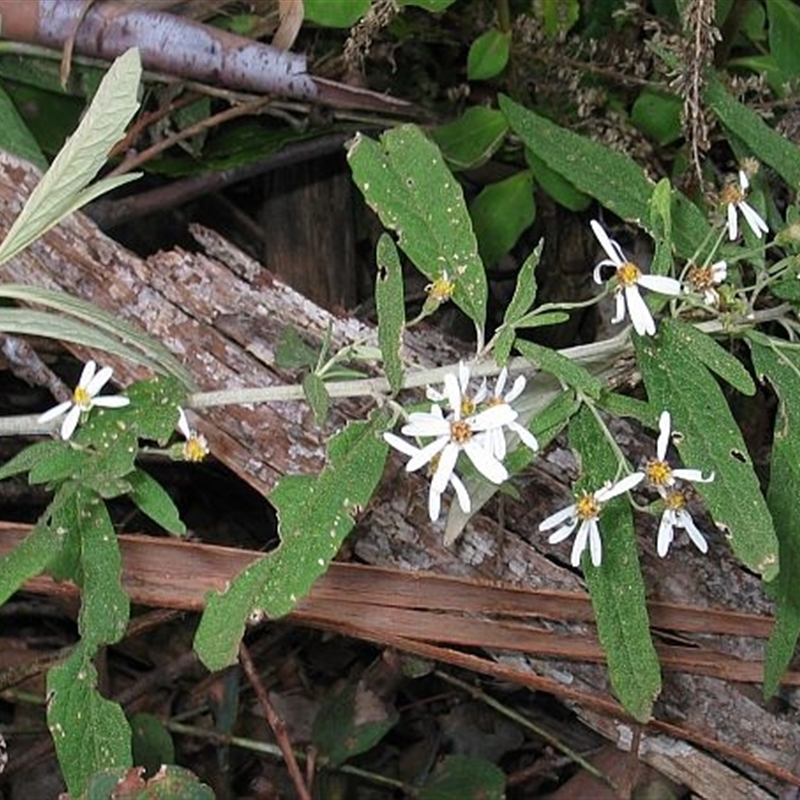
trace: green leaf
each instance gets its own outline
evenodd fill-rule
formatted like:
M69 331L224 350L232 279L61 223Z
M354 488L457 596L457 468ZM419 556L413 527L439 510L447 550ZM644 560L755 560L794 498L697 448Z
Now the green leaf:
M733 550L745 565L770 581L778 572L778 546L771 517L767 508L744 441L719 385L695 351L695 342L685 336L684 326L665 319L661 325L657 337L634 337L638 362L651 404L656 412L668 409L672 416L674 429L682 434L677 446L684 463L689 467L715 473L715 481L695 484L717 525L728 531Z
M416 6L431 12L436 13L443 11L455 2L455 0L397 0L399 6Z
M399 246L430 281L435 281L445 271L456 284L453 299L482 332L485 321L488 290L484 268L478 254L477 244L461 188L445 165L438 148L415 125L403 125L383 134L379 143L359 134L349 143L348 158L354 180L385 226L397 232Z
M275 362L278 367L286 369L301 368L315 368L318 361L318 353L303 340L295 328L288 326L282 330L275 348Z
M378 317L378 340L381 351L385 373L392 391L395 395L402 387L404 366L402 357L403 335L405 320L404 285L399 255L392 239L386 234L382 234L378 242L376 256L378 271L375 289L376 306Z
M510 177L484 187L472 202L469 207L481 257L485 265L492 266L515 245L519 237L534 221L536 209L534 199L532 173L528 170L524 170Z
M173 764L175 760L175 749L171 734L157 716L147 713L137 713L130 718L130 724L132 731L132 743L133 763L144 768L151 777L158 771L162 765Z
M30 469L29 478L29 484L36 485L61 480L77 475L86 461L86 454L80 450L74 449L64 442L65 446L52 453L49 458L40 460Z
M775 693L794 656L800 631L800 595L797 591L797 577L800 572L800 508L797 501L797 488L800 484L800 359L796 351L783 347L781 342L763 335L747 336L755 370L760 380L768 380L778 396L779 404L775 422L770 468L770 482L766 499L774 521L779 544L780 571L773 584L776 607L774 627L766 647L765 660L764 695L768 697Z
M543 0L538 8L542 17L544 32L549 38L553 38L564 35L573 27L580 17L580 9L579 0Z
M369 422L352 422L329 442L328 464L316 478L309 476L284 476L270 495L270 500L278 511L281 542L276 550L245 568L224 593L208 595L206 608L197 631L194 646L200 658L209 669L217 670L234 662L247 617L252 614L276 618L287 614L325 571L354 524L353 516L368 503L382 474L388 448L380 436L389 424L389 414L382 410L373 414Z
M159 376L151 379L136 381L127 388L125 393L131 401L129 406L125 407L124 424L135 430L136 437L156 441L163 445L170 439L177 426L180 407L185 404L186 398L185 386L180 381L168 376ZM109 416L97 416L96 427L120 428L120 418L114 419ZM109 431L113 436L113 429Z
M508 127L504 114L498 110L482 106L470 106L459 118L451 122L437 126L430 131L432 137L441 150L444 157L454 170L474 169L486 163L503 143Z
M0 605L4 604L27 580L42 573L56 553L58 545L56 531L47 524L47 514L43 514L26 538L12 550L0 558Z
M186 532L186 527L180 518L180 514L171 497L156 480L143 470L137 469L126 478L131 486L130 497L140 510L168 532L182 537Z
M127 595L121 587L122 560L117 538L105 504L100 498L82 490L76 494L72 508L74 512L67 536L79 539L82 600L78 623L83 643L90 647L116 643L124 635L130 614L130 603Z
M459 755L448 755L426 781L419 793L419 800L502 800L505 796L506 778L504 772L491 762L479 758Z
M747 370L737 358L722 347L720 343L694 326L677 320L673 320L668 323L672 326L671 334L681 338L683 346L691 349L696 357L709 369L741 393L750 396L755 394L756 389L753 379Z
M110 313L89 302L62 291L18 284L1 284L0 297L52 308L78 320L89 323L91 327L109 334L120 342L115 350L106 350L120 354L136 363L144 364L159 373L166 373L176 378L189 389L193 383L191 374L160 341L151 337L135 325L120 319L119 315ZM53 316L49 314L45 324L53 325ZM30 316L33 312L26 309L23 313Z
M0 263L4 263L74 210L76 199L83 191L83 203L93 199L91 192L85 194L84 189L106 162L110 149L122 138L126 126L138 108L137 94L141 72L141 65L138 50L132 48L115 60L99 87L78 128L59 153L31 195L0 246ZM130 175L104 181L106 190L138 177Z
M50 669L47 676L47 691L48 697L47 720L63 775L70 793L77 796L83 792L90 777L101 769L116 767L128 767L132 765L130 727L120 706L101 697L97 690L97 672L91 660L93 651L80 643L68 659Z
M525 148L525 158L533 173L535 180L549 196L561 205L571 211L578 212L586 210L592 202L592 198L578 189L558 172L548 166L546 162L537 156L530 148Z
M25 472L28 472L37 465L59 455L69 445L61 440L49 440L35 443L27 447L0 467L0 480Z
M365 679L356 681L352 681L339 691L330 693L320 707L313 725L312 742L322 759L331 767L338 767L350 758L367 751L380 741L391 728L400 720L397 710L385 701Z
M635 100L631 110L631 120L635 126L662 146L668 145L680 138L682 134L681 116L683 103L681 99L671 94L644 89Z
M629 157L560 126L514 102L502 95L498 102L512 130L518 135L529 150L579 190L595 198L604 206L625 220L636 223L649 232L649 202L654 186L641 167ZM678 253L684 257L690 257L709 235L709 225L701 211L678 192L673 191L674 244Z
M603 510L599 521L603 545L602 565L594 567L586 551L583 560L584 572L595 612L599 638L606 653L612 686L623 705L639 722L646 722L652 714L652 708L661 687L659 661L652 642L630 504L624 496L609 501ZM618 469L617 455L589 408L583 407L570 422L570 445L580 456L582 475L576 487L578 491L597 491L605 482L615 479Z
M473 42L469 49L467 61L467 80L485 80L497 76L505 69L510 55L511 33L493 28L480 35Z
M517 323L528 311L534 303L537 291L537 285L535 271L539 263L544 244L544 240L540 240L536 247L526 259L519 271L513 296L506 309L503 323L497 333L497 339L494 346L494 358L500 366L504 365L508 359L515 340Z
M321 26L333 28L349 28L366 14L370 6L370 0L304 0L304 18Z
M705 98L709 107L728 131L743 141L756 157L772 168L792 187L800 186L800 149L787 138L771 128L755 112L732 97L718 80L712 78L707 85Z
M516 346L520 353L533 365L553 375L565 384L578 390L589 397L596 399L600 396L602 382L594 376L584 367L553 349L527 341L517 339Z
M43 171L47 169L48 163L37 142L25 122L19 114L13 102L4 89L0 85L0 149L8 152L33 164Z
M170 764L164 764L155 775L146 780L142 778L140 770L122 768L102 770L89 779L86 790L77 800L108 800L113 797L128 800L215 800L214 792L187 769ZM120 787L124 787L125 795L118 794Z
M561 311L541 312L535 310L517 319L515 324L517 328L523 328L527 329L560 324L569 319L569 313Z
M770 51L780 68L786 81L800 77L800 50L797 45L800 40L800 10L795 3L790 0L771 0L766 5L769 23L768 27Z
M315 373L310 373L303 377L302 384L304 395L314 414L315 421L317 425L323 425L329 411L330 398L323 379Z

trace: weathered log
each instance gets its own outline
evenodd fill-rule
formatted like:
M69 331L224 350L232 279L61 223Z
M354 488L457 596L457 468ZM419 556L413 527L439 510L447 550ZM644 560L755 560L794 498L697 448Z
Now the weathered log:
M179 356L202 390L284 383L294 377L274 367L274 348L283 326L291 324L318 340L331 328L334 346L374 338L374 329L353 318L336 318L294 292L259 265L206 231L207 243L215 241L219 250L213 257L176 249L141 260L105 236L83 215L75 215L0 269L0 279L67 290L145 328ZM501 515L495 504L473 518L455 547L443 547L441 525L432 525L427 518L424 479L400 473L398 462L360 521L351 546L364 562L381 566L501 580L531 587L580 591L582 578L567 566L564 547L548 545L536 528L548 512L568 502L575 465L568 451L555 446L515 480L524 501L504 500ZM800 749L800 732L791 717L800 702L795 691L786 687L783 697L791 711L785 713L763 703L752 688L713 677L667 672L653 731L691 731L693 739L730 756L756 753L741 769L751 775L750 780L688 746L657 748L660 768L693 787L703 796L760 796L777 786L765 770L786 780ZM320 430L304 403L278 403L204 410L198 423L217 458L265 496L282 474L316 472L322 465L325 441L349 419L364 417L368 401L335 401L330 420ZM642 538L643 566L652 600L767 615L771 608L757 579L737 565L721 536L712 537L712 557L701 557L688 547L676 546L666 562L655 557L652 532ZM611 694L603 666L503 651L492 651L497 671L508 665L591 694ZM30 167L0 154L0 234L7 230L38 177ZM708 633L682 633L677 641L689 650L698 647L747 661L759 661L764 639L721 637L710 615ZM421 364L453 363L460 353L433 330L407 335L407 356ZM488 669L467 653L409 642L387 629L380 641L439 658L445 652L461 666ZM573 704L576 712L615 741L625 739L631 725ZM146 374L144 370L105 355L74 349L80 357L93 356L113 366L122 385ZM619 442L635 459L653 448L637 430L619 424ZM548 621L542 625L580 637L590 632L589 623ZM702 759L704 766L686 774L687 752ZM675 644L675 633L663 631L656 638ZM717 780L715 795L707 790Z

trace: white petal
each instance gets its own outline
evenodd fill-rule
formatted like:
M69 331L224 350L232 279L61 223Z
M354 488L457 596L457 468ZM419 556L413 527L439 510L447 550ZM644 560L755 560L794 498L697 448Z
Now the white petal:
M426 387L426 397L433 402L438 403L442 402L446 400L446 396L441 392L430 386Z
M472 401L473 405L477 405L484 401L484 399L488 396L487 381L484 377L480 386L473 396Z
M666 509L663 513L660 521L657 540L657 552L659 557L665 557L674 538L673 513L671 509Z
M37 422L44 423L51 421L59 417L68 411L73 405L72 401L64 401L44 412L37 418Z
M545 518L539 525L539 531L543 532L556 527L566 520L576 516L576 505L572 504Z
M477 435L485 437L485 441L479 439L479 443L499 461L503 461L507 452L505 436L502 428L493 428ZM516 423L511 423L509 427L514 424Z
M130 398L120 395L108 395L93 398L92 403L93 406L109 408L121 408L130 405Z
M62 424L61 431L61 436L63 440L68 440L74 432L80 419L81 413L81 408L74 404L67 414Z
M635 285L624 289L629 315L634 328L637 334L642 335L655 335L655 322L646 304Z
M418 447L390 432L384 432L383 437L384 441L392 447L405 455L412 457L417 455L421 451ZM179 425L179 429L186 439L190 438L191 433L184 414L183 419L186 425L185 429Z
M431 461L449 442L449 437L440 437L423 448L413 457L409 461L406 465L406 471L413 472Z
M657 445L657 456L658 460L663 461L667 451L671 429L671 419L669 411L663 411L659 419L659 435Z
M590 225L593 232L614 267L619 267L625 260L624 255L619 245L610 238L599 222L595 220L591 220Z
M626 310L625 301L622 291L617 291L615 295L615 314L611 321L612 324L616 324L620 322L624 319Z
M469 513L471 509L471 501L467 490L464 484L458 476L454 473L450 477L450 482L456 493L460 507L464 513Z
M600 567L602 558L602 545L597 520L591 519L585 523L589 531L589 541L592 563L595 567Z
M515 380L511 390L506 394L504 398L507 403L512 403L515 399L521 395L526 385L526 379L523 375L519 375Z
M179 417L177 427L180 433L188 440L191 436L191 431L185 411L181 408L179 408ZM386 433L384 436L385 441L387 435L392 436L395 435ZM397 437L393 437L399 440L405 445L405 442Z
M464 450L475 467L491 482L495 484L500 484L508 479L508 473L505 467L489 452L474 440L465 443Z
M756 210L746 202L739 203L739 208L753 233L760 239L763 233L767 233L769 229L766 223Z
M535 452L539 449L538 439L524 427L517 422L513 422L508 425L509 429L515 432L523 443L531 450Z
M673 296L679 295L681 290L681 282L671 277L647 274L639 277L638 284L650 290L661 294Z
M571 536L578 524L577 518L573 518L569 523L562 526L552 533L548 538L548 542L552 544L558 544Z
M724 260L713 263L710 267L711 278L713 283L718 284L724 281L727 276L727 265Z
M460 449L456 444L449 442L442 451L442 452L432 480L432 489L441 494L445 489L451 478Z
M736 206L734 204L730 203L727 208L727 224L729 235L729 240L732 241L738 237L738 219Z
M591 521L583 521L580 526L574 541L571 553L571 562L572 566L576 567L580 566L581 557L586 547L590 529L589 525Z
M690 482L699 482L704 483L713 481L714 477L714 472L708 477L704 477L701 471L696 469L691 469L679 468L672 471L674 477L683 480Z
M470 376L470 371L468 366L461 360L458 365L458 380L460 391L462 395L467 393Z
M494 396L500 398L498 397L503 397L503 389L504 389L508 374L508 369L504 366L501 371L497 378L494 390Z
M746 192L749 188L750 184L746 171L739 169L739 183L742 190Z
M447 397L448 403L453 412L455 419L460 421L461 417L461 402L462 398L458 380L455 374L449 373L445 375L444 384L444 390Z
M429 491L428 505L429 517L432 522L436 522L439 517L441 509L441 493L437 492L431 483Z
M87 384L81 384L86 390L90 397L95 397L110 379L113 373L113 369L110 367L104 367L97 372L90 380Z
M470 426L473 431L482 431L500 427L510 424L517 418L518 414L512 407L505 403L493 406L468 419Z
M594 493L595 499L599 502L603 503L630 490L640 483L645 477L644 472L634 472L612 485L603 487Z
M83 368L77 385L85 389L91 381L95 374L96 368L96 363L93 359L86 362Z
M438 413L416 412L409 415L409 422L401 428L401 433L407 436L416 437L445 436L449 437L450 433L450 423L444 419L438 406L433 407L438 409Z
M679 524L686 530L688 535L697 548L704 554L708 552L708 545L704 536L696 526L690 514L684 510L678 511L679 520Z

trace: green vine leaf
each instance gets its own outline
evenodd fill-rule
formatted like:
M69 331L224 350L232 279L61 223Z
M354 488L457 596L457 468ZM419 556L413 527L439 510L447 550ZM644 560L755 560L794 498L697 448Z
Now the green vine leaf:
M602 564L595 568L586 552L583 559L583 566L595 613L599 638L606 653L611 681L617 695L627 710L639 721L645 722L651 717L653 704L661 689L660 666L651 638L643 578L641 572L630 504L624 496L607 502L599 521L603 546ZM617 475L618 463L616 454L594 414L584 406L571 420L569 433L570 445L580 456L582 474L575 490L595 491Z
M402 125L383 134L379 142L358 134L349 144L348 159L354 179L369 206L375 210L384 226L397 232L399 246L426 277L433 282L445 272L455 284L453 300L482 332L485 324L488 291L485 273L461 187L446 166L436 145L414 125Z
M383 233L378 242L376 256L378 271L375 288L376 307L378 316L378 339L386 377L393 393L399 392L402 387L404 367L401 353L403 344L403 334L405 323L404 285L399 255L391 238Z
M281 479L269 497L279 514L281 542L277 549L247 567L222 594L210 594L195 639L194 648L203 662L210 670L217 670L234 662L248 616L276 618L287 614L325 571L354 525L354 515L368 503L382 474L388 448L380 436L391 420L387 411L376 411L368 422L353 422L331 440L328 449L328 463L319 476L287 476Z

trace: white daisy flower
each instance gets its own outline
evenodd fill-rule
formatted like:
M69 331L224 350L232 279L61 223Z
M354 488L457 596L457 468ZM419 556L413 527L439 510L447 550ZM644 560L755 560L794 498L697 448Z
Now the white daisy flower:
M181 447L180 453L183 460L191 462L198 462L203 461L210 451L207 440L204 436L190 427L186 413L182 408L179 408L178 430L186 440Z
M470 372L469 366L463 362L459 362L458 369L458 381L461 415L465 417L473 415L479 403L483 401L487 394L485 377L475 395L470 396L469 392ZM429 385L426 389L426 397L434 403L450 402L446 393Z
M497 379L493 394L486 399L485 403L488 408L509 405L520 396L526 386L526 378L522 375L517 376L510 390L503 394L509 371L504 366ZM482 435L485 439L488 450L500 461L504 459L507 452L505 434L502 426L488 430ZM511 420L505 427L517 434L522 442L534 452L539 448L538 442L534 435L515 420Z
M593 219L590 223L593 232L608 257L597 264L594 270L594 281L599 284L603 283L601 272L603 267L610 266L615 268L618 285L615 290L616 310L612 323L619 323L624 317L626 307L636 333L640 335L654 335L656 329L654 320L639 290L639 286L663 294L673 296L680 294L681 284L676 279L664 276L643 274L639 267L627 259L619 244L610 238L599 222Z
M732 182L723 188L721 195L721 202L727 205L727 227L730 241L736 240L738 236L738 212L740 212L756 237L760 239L762 235L768 233L769 229L765 221L751 205L745 200L750 183L747 174L744 170L739 170L739 180L738 185Z
M130 399L120 395L96 396L110 379L113 373L113 368L105 367L98 371L94 360L90 360L85 364L76 387L70 400L60 403L42 414L38 418L38 422L43 423L53 421L61 416L66 415L62 424L60 434L63 440L68 440L74 432L83 414L89 412L93 407L118 408L126 406L130 403Z
M554 545L566 539L578 528L571 554L571 564L575 567L579 566L583 553L589 545L592 563L595 567L599 567L602 559L602 546L598 524L598 520L604 504L611 499L628 491L640 483L644 477L643 473L638 472L630 475L613 484L609 482L602 488L592 493L584 492L577 498L575 503L553 514L540 523L539 530L544 532L556 528L547 540Z
M664 498L668 492L674 485L676 478L688 482L709 482L714 480L714 472L708 477L704 477L700 470L683 468L673 469L665 459L671 435L671 417L669 411L663 411L659 419L659 436L657 442L656 458L650 460L645 464L643 473L649 484L655 487Z
M665 505L665 509L660 520L657 541L657 554L662 558L666 556L674 538L675 527L684 529L699 551L705 554L708 550L708 545L704 536L696 526L690 513L685 509L686 501L685 494L679 490L671 489L662 494Z
M723 259L705 267L693 265L688 269L686 275L685 292L702 294L705 304L715 306L719 305L719 294L714 287L724 282L727 276L727 263Z
M444 388L448 403L452 411L447 419L438 405L433 405L430 412L417 412L409 415L409 422L401 430L404 435L416 438L435 437L433 441L423 447L406 465L407 471L413 471L432 461L436 454L440 456L432 481L432 488L440 495L448 483L460 451L464 451L476 468L492 483L500 484L508 478L507 470L495 456L485 448L478 434L494 428L505 426L517 418L517 412L507 405L497 406L473 415L465 416L462 411L462 395L457 377L450 373L445 376Z
M400 452L413 458L419 455L421 449L390 432L385 432L383 438L388 444ZM471 501L467 490L464 484L456 473L452 472L449 478L449 483L455 491L461 508L465 513L469 513L471 509ZM429 493L428 503L429 517L434 522L438 520L441 510L441 493L435 490L432 481ZM435 472L438 462L438 456L434 456L430 463L431 475Z

